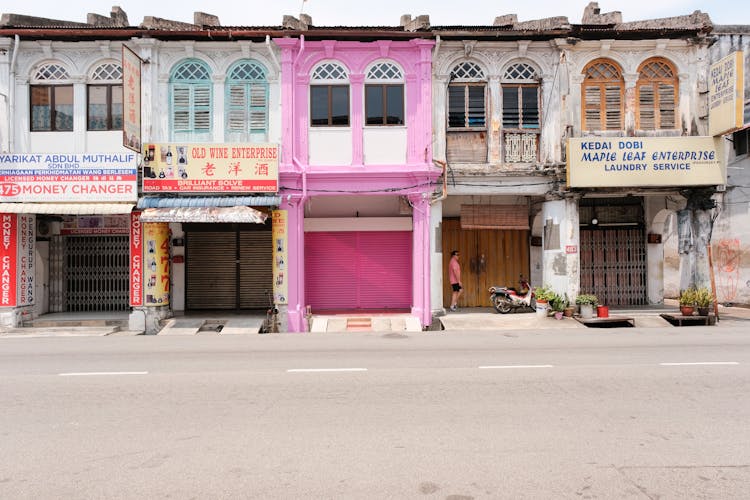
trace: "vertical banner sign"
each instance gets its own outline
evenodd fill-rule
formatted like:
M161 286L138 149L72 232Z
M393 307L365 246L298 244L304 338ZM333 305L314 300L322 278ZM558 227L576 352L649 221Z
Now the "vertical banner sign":
M22 306L34 304L35 280L35 215L18 215L18 281L17 305Z
M273 261L273 278L274 302L277 304L288 304L288 268L287 264L288 252L288 212L285 210L274 210L272 214Z
M17 261L17 218L16 214L4 213L0 215L0 222L2 230L2 243L0 246L0 307L11 307L16 306L17 281L16 276L17 269L16 265Z
M713 136L722 135L742 127L744 119L743 113L744 105L744 98L743 51L737 51L723 58L710 66L708 86L709 128L709 135Z
M142 244L143 238L142 229L142 225L139 219L141 211L133 211L130 216L130 253L129 257L130 265L130 306L143 306L143 248Z
M168 223L144 223L144 240L145 244L143 277L145 281L145 291L146 295L145 306L163 306L169 304L170 279L169 256L169 228Z
M137 152L141 152L141 67L142 61L138 55L123 44L122 50L123 112L123 146Z

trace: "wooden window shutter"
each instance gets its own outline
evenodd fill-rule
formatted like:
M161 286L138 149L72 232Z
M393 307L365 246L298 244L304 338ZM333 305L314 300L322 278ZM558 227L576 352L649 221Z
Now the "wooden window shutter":
M606 110L606 130L621 130L623 127L622 96L622 87L619 85L606 85L605 88Z
M244 84L231 84L229 88L229 108L227 120L228 132L239 132L241 133L245 131L247 98L246 87Z
M522 205L461 205L460 216L461 229L504 229L529 230L529 216L527 207Z
M267 116L267 90L266 85L260 84L252 84L250 87L250 130L254 132L264 132L266 128Z
M659 83L659 112L660 118L659 129L672 129L676 128L676 103L675 86L672 84Z
M199 85L197 84L193 86L194 95L193 96L194 100L193 104L194 114L194 124L193 131L198 132L204 132L210 130L211 106L211 90L209 85Z
M602 116L601 109L602 105L601 90L598 86L586 86L584 91L585 93L585 102L584 106L585 110L584 116L585 122L583 128L587 130L602 130Z
M655 101L656 98L653 86L649 85L639 85L639 92L638 100L639 110L639 121L637 128L644 130L654 130L656 122Z

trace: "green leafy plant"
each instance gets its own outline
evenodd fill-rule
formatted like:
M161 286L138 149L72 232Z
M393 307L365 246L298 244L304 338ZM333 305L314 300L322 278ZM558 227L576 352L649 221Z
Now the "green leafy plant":
M542 301L550 302L557 294L547 285L543 285L535 288L534 290L535 298L537 302Z
M690 287L681 291L679 298L679 306L694 306L696 303L696 288Z
M555 293L553 297L549 300L550 307L553 311L558 312L563 312L568 305L567 296L563 296L559 294Z
M578 305L590 305L594 306L598 304L598 299L595 295L591 294L579 294L574 301Z
M697 307L709 307L713 300L712 292L706 287L701 287L695 290L694 300Z

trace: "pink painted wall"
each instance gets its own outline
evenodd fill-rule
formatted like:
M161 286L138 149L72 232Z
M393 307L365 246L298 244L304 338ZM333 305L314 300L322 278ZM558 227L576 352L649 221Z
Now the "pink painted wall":
M282 141L280 170L282 209L289 210L289 259L290 269L288 323L290 331L305 331L304 250L304 204L307 199L321 193L334 191L343 194L407 196L413 206L413 289L412 314L418 317L424 326L431 323L430 290L430 207L429 200L441 171L432 164L431 93L431 64L432 40L416 39L405 41L382 40L366 42L325 40L310 42L300 38L279 38L273 40L281 50ZM380 61L392 61L404 70L407 138L406 164L400 165L363 165L363 134L365 121L363 107L365 72L371 64ZM349 71L351 144L340 144L352 151L352 164L347 166L309 166L309 88L311 72L322 61L337 61Z

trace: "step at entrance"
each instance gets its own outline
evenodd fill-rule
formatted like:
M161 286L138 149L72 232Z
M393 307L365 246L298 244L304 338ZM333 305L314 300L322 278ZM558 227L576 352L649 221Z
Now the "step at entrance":
M372 318L362 317L356 317L354 318L347 318L346 323L346 331L372 331Z

